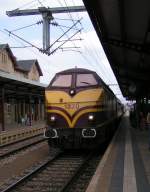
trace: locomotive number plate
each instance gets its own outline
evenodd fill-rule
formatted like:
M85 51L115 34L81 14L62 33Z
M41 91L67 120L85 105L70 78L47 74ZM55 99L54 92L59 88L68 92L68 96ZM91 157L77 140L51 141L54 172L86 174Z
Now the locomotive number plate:
M79 109L79 103L68 103L66 104L65 105L65 109Z

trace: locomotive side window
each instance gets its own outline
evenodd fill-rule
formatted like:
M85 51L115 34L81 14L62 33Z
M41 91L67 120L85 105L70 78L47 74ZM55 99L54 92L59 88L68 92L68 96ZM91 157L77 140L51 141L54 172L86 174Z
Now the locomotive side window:
M76 86L79 87L83 87L97 85L97 82L93 74L77 74Z
M72 75L64 75L60 74L62 75L57 75L53 82L51 86L54 87L70 87L71 85L72 79Z

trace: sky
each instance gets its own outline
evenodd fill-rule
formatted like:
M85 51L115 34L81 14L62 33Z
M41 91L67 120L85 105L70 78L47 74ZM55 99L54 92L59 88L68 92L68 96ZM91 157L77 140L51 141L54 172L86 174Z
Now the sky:
M76 67L85 68L95 71L112 90L121 101L125 102L118 85L115 77L112 71L109 63L106 57L100 42L98 38L90 20L87 12L58 14L53 14L53 18L52 22L58 25L50 25L50 45L53 45L51 51L55 50L59 46L64 49L59 49L49 56L42 53L38 49L31 47L23 48L29 44L9 34L6 30L10 31L39 48L42 48L42 24L38 24L28 27L27 26L34 24L42 20L42 15L27 16L9 17L6 15L6 11L10 11L16 9L34 9L42 6L49 7L65 7L72 6L83 5L82 0L1 0L0 13L0 44L8 43L13 53L17 60L37 59L43 73L43 77L41 77L40 82L48 85L50 81L57 72L67 69ZM65 35L62 34L75 24L78 23ZM66 42L63 46L60 46L63 42L72 36L71 41ZM62 35L61 42L53 43Z

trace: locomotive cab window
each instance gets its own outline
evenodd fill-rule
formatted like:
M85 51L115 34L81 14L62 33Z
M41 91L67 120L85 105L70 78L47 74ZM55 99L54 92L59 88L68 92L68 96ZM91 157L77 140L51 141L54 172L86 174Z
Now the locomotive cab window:
M65 75L61 74L59 75L57 75L53 81L51 86L54 87L71 87L72 77L72 75L70 74Z
M98 84L93 74L77 74L76 86L78 87L82 87L93 86Z

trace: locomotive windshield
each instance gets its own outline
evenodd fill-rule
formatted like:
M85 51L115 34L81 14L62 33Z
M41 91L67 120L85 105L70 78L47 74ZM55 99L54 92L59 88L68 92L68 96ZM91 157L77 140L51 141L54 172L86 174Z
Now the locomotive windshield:
M70 87L71 85L72 79L72 75L70 74L65 75L61 74L59 75L57 75L52 83L52 85L50 86L55 87Z
M82 87L91 86L97 85L97 82L93 74L77 74L76 86L78 87Z
M74 87L85 87L94 86L98 84L96 77L95 78L94 74L90 73L75 73L77 74L71 73L73 74L57 74L51 83L51 87L69 88ZM75 85L72 85L72 83L74 84L75 82ZM73 77L73 81L72 79Z

